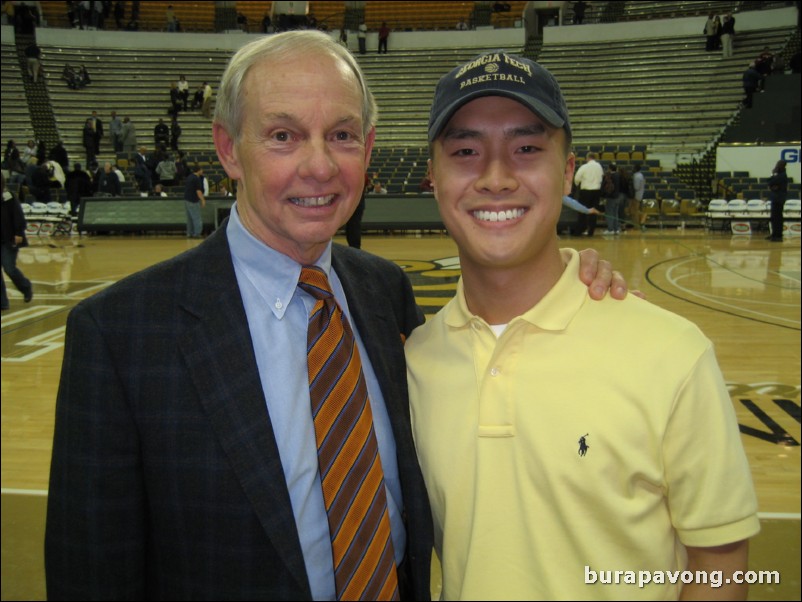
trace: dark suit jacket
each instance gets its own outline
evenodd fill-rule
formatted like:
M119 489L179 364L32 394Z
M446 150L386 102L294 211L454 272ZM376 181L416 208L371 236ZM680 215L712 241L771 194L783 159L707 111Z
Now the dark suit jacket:
M116 599L303 600L311 596L289 496L260 381L225 231L223 227L197 248L128 278L76 306L68 318L63 368L58 397L46 530L46 574L49 599ZM421 600L430 598L431 515L411 433L402 338L422 321L407 278L396 265L360 251L335 245L332 259L383 392L396 441L409 546L399 575L402 597Z

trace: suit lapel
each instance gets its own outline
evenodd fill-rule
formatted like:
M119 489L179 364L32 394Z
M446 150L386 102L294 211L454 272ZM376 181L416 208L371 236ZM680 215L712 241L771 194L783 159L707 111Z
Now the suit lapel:
M406 380L405 363L400 333L385 292L379 290L377 281L371 278L365 278L365 274L358 264L350 261L350 257L340 253L336 244L333 248L332 262L346 294L351 315L361 338L382 391L396 438L402 435L398 430L404 428L404 422L399 423L399 417L407 415L405 389ZM398 385L403 381L404 389Z
M192 274L193 282L185 287L186 296L178 302L197 319L195 325L187 329L179 344L200 399L223 449L267 535L302 588L309 587L301 548L296 529L289 528L295 521L275 438L269 418L256 363L246 316L239 293L224 226L198 248L199 258L197 272Z

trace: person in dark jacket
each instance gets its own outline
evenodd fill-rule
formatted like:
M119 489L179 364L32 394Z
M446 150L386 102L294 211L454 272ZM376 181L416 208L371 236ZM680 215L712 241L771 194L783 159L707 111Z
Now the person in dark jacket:
M6 190L6 182L5 177L0 171L0 196L2 196L2 215L0 219L0 224L2 228L1 249L2 268L23 296L25 302L29 303L33 297L32 283L16 265L17 256L20 248L28 245L25 235L26 221L19 201L11 192ZM0 306L2 310L8 310L10 306L4 278L2 282L2 297Z
M787 195L788 183L788 179L786 171L786 161L780 159L777 163L768 182L770 190L770 204L771 202L770 216L771 234L767 239L774 242L783 242L783 213Z
M66 175L65 184L65 188L69 202L70 202L72 215L77 215L80 204L81 197L91 197L93 193L92 181L88 173L82 169L81 163L75 163L73 170Z

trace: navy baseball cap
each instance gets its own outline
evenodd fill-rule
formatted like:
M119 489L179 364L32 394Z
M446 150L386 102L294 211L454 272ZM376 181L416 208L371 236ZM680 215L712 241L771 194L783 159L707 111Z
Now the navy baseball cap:
M487 96L503 96L520 102L553 127L564 128L570 138L571 129L567 107L558 83L551 73L534 61L499 50L483 54L456 68L441 78L436 88L429 119L428 138L430 143L436 139L459 108L477 98Z

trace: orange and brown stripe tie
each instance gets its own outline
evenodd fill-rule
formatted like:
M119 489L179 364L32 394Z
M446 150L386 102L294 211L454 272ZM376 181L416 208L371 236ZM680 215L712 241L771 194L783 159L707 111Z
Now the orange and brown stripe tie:
M337 600L399 600L396 570L383 475L366 386L358 350L350 325L333 296L326 274L318 267L303 267L298 286L314 297L316 302L309 318L307 340L309 386L318 451L320 474L331 536Z

